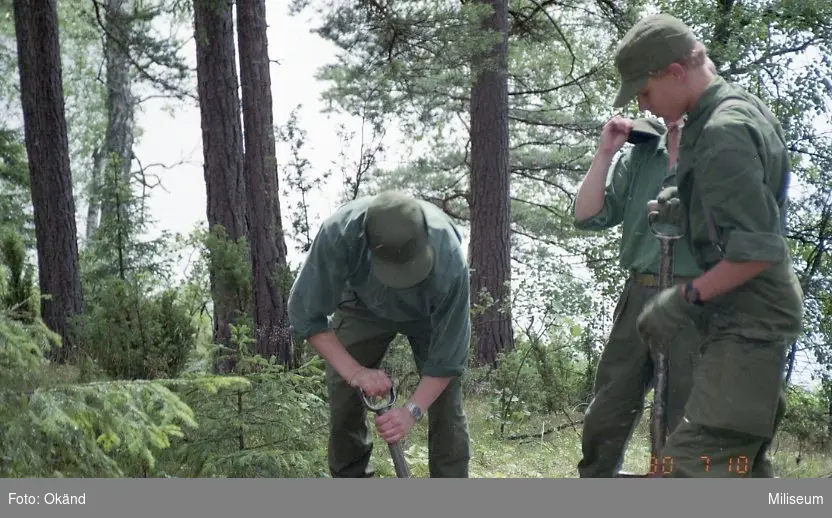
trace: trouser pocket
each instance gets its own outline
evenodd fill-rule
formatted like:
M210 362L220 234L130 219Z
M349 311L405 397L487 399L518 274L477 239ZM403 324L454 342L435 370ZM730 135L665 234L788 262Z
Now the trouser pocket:
M768 438L773 436L778 403L782 388L787 344L783 342L755 342L746 338L728 335L709 339L694 375L694 385L684 413L690 421L707 426L721 428Z

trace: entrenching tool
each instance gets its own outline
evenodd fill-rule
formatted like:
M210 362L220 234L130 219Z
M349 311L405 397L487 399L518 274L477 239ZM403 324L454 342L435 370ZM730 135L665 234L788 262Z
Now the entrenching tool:
M664 467L660 455L666 441L667 431L667 373L668 369L667 354L667 348L669 344L652 344L647 344L653 354L654 366L654 394L651 415L650 433L651 437L651 468L648 474L635 474L622 472L617 475L621 478L644 478L661 477ZM674 250L675 242L684 236L681 232L669 232L666 227L659 231L654 225L654 220L658 213L651 211L648 216L648 222L651 232L660 241L659 292L674 285Z
M651 420L651 438L653 467L650 474L659 478L662 473L662 463L659 457L666 441L667 429L667 418L666 414L667 400L667 372L668 368L667 355L667 349L670 344L648 344L654 355L654 397ZM674 250L675 242L682 237L682 233L663 233L654 227L653 222L656 212L651 212L649 216L649 225L652 233L659 239L661 248L659 271L659 292L674 285Z
M400 442L397 442L392 444L388 444L397 478L410 478L410 472ZM366 408L378 415L382 415L394 405L396 400L396 391L392 386L388 400L383 400L377 404L373 404L362 390L360 391L363 402Z

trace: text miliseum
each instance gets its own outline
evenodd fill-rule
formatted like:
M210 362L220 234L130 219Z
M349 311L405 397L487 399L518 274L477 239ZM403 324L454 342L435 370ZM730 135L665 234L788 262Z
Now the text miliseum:
M770 505L824 505L824 497L821 495L794 495L784 492L777 493L769 493L768 500Z

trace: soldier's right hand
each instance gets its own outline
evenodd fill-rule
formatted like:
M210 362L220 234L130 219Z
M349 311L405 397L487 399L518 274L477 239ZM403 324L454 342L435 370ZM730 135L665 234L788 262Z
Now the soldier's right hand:
M383 370L376 369L362 368L358 373L354 374L348 382L354 388L360 388L368 397L383 396L389 393L393 386L392 381Z
M685 214L678 195L678 188L674 186L663 188L655 200L650 200L647 205L648 213L648 219L652 225L657 228L664 228L664 233L678 233L684 225Z
M633 120L618 115L608 120L602 129L599 146L599 150L608 153L615 153L622 148L626 142L633 127Z

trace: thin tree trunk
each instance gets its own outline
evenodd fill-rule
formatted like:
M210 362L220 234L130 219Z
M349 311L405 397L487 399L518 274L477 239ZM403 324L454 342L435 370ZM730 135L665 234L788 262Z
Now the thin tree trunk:
M483 21L483 31L495 31L502 36L501 40L488 51L473 60L474 83L471 95L471 129L472 161L470 201L471 213L470 259L472 300L474 305L485 306L483 312L474 314L473 325L477 363L496 365L499 353L508 352L515 347L510 314L508 310L510 277L510 209L507 60L507 33L508 21L507 2L503 0L478 1L492 6L494 12Z
M121 225L129 225L126 202L117 204L113 198L116 190L130 193L131 179L131 168L133 155L134 101L132 94L131 64L129 58L129 46L132 16L129 10L133 0L107 0L104 18L107 96L106 104L108 119L103 149L102 164L100 181L105 185L104 195L101 199L101 224L111 226L118 224L117 231L121 232Z
M88 203L87 211L85 241L87 244L91 243L99 224L99 220L101 205L100 194L101 196L101 179L103 175L104 160L101 149L96 149L93 154L93 162L90 179L87 187Z
M57 9L56 0L15 0L13 5L18 52L21 95L37 245L42 317L46 325L62 337L62 348L52 350L52 360L63 363L72 358L75 346L70 319L85 312L79 270L75 205L73 196L62 78Z
M243 171L243 142L236 62L232 3L225 0L194 0L194 24L197 60L197 75L200 104L205 178L207 198L207 217L210 231L223 230L225 238L235 241L247 237L246 192ZM229 265L212 259L209 273L214 307L213 338L216 343L232 349L230 326L241 316L250 310L249 303L234 284ZM213 366L217 372L231 372L236 364L231 355L223 355L222 359Z
M286 255L287 251L282 226L275 144L265 8L265 0L237 0L237 6L239 51L245 150L244 165L250 222L249 232L251 246L254 304L254 319L256 331L256 352L268 358L274 355L286 366L292 363L292 344L287 322L286 297L289 286L286 276L287 266Z

